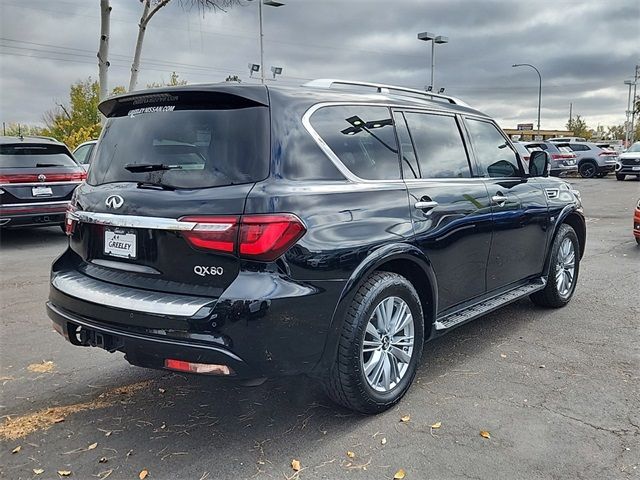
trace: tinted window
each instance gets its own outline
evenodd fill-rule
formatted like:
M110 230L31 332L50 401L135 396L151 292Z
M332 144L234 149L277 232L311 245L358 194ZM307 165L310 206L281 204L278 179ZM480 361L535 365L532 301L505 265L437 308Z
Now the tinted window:
M93 185L114 182L151 182L178 188L198 188L254 182L266 178L269 171L269 124L267 107L249 107L220 110L190 110L156 111L108 119L100 141L94 153L87 182ZM162 164L170 166L170 170L151 171L134 173L124 168L131 164Z
M349 170L360 178L369 179L400 179L400 173L398 152L394 129L389 109L384 107L344 106L322 107L311 116L311 124L325 142Z
M470 170L467 155L455 117L439 115L407 112L405 115L409 129L416 151L422 178L453 178L470 177Z
M483 176L494 177L515 177L520 176L520 170L515 152L511 149L508 143L497 127L490 123L471 119L467 119L466 121L479 170L479 174Z
M420 168L416 158L412 141L407 128L405 119L402 113L395 113L394 118L396 122L396 127L399 143L400 141L401 160L402 170L404 178L409 179L414 179L421 178Z
M82 164L85 164L89 162L90 154L94 144L87 144L89 145L84 145L77 148L73 153L74 156L77 161Z
M579 144L571 143L569 143L568 146L574 151L587 151L591 149L588 146Z
M27 168L50 167L77 167L78 165L68 152L66 148L62 145L34 144L6 144L0 146L0 167L5 168Z

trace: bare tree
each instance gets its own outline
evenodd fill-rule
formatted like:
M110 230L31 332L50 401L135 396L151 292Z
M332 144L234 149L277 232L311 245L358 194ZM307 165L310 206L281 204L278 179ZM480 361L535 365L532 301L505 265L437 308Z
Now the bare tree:
M154 15L162 8L168 4L173 0L139 0L143 5L143 9L139 24L138 34L135 48L128 91L135 90L137 83L143 42L147 26ZM178 0L183 8L189 9L195 6L200 10L204 11L209 10L226 12L225 9L237 4L240 5L240 0Z
M104 100L107 96L108 88L108 69L110 65L108 59L109 42L110 32L110 16L112 8L110 5L110 0L100 0L101 20L101 29L99 47L97 56L98 60L99 76L99 97L100 101Z

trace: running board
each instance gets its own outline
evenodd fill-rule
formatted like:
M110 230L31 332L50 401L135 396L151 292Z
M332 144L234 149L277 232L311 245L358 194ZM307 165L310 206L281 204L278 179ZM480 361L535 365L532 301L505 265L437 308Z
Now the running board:
M538 278L529 283L512 289L506 292L473 305L462 310L459 310L443 317L435 322L435 326L436 330L446 330L486 314L503 306L542 289L546 286L546 280L542 278Z

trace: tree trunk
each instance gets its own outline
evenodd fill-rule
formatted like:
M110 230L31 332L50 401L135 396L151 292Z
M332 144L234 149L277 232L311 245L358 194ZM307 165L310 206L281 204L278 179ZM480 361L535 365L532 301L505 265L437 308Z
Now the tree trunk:
M150 8L150 0L144 0L143 12L141 18L140 18L138 34L135 48L128 91L133 91L136 87L138 76L139 66L143 42L148 21L148 16Z
M107 96L108 92L108 69L110 65L108 60L108 56L110 31L110 14L112 9L110 5L110 0L100 0L101 20L101 30L98 54L97 53L99 72L99 87L100 85L99 97L100 101L104 100Z

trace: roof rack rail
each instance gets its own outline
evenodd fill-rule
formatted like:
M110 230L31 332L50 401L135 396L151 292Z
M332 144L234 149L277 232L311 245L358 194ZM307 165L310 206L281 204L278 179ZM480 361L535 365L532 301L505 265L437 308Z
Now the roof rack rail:
M330 88L334 85L348 85L375 88L378 93L383 93L402 92L407 93L445 100L452 104L468 107L470 106L461 100L454 97L405 87L383 84L369 82L355 81L336 79L316 79L304 84L304 86L318 88Z

